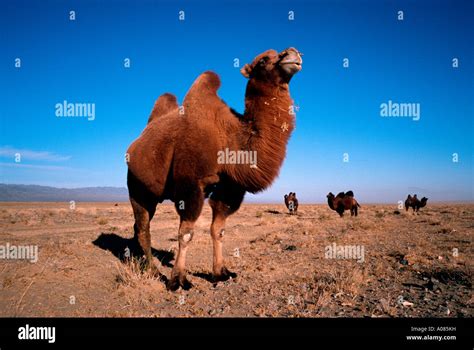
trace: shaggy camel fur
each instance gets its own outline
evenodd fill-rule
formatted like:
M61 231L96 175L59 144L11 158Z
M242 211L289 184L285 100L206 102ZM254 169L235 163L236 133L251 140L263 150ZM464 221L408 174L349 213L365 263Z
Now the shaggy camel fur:
M345 210L350 210L352 216L358 216L358 209L360 206L356 199L355 199L352 190L345 193L341 192L336 196L331 192L327 195L328 203L329 207L334 210L342 217Z
M289 83L294 74L301 70L302 61L300 53L293 47L280 52L269 50L257 56L251 64L246 64L240 72L249 79L246 90L244 115L240 115L226 105L216 94L221 81L214 72L205 72L197 78L186 95L182 107L178 108L175 96L168 94L161 96L156 103L146 128L128 149L128 187L135 218L134 232L136 240L145 255L148 267L152 268L165 280L153 265L150 238L150 221L154 216L157 204L166 199L173 201L180 218L178 237L179 249L171 275L167 282L168 289L175 290L181 287L186 290L192 286L186 277L185 266L186 254L194 233L194 224L200 215L206 196L212 209L211 235L213 242L213 280L217 282L237 276L225 267L222 248L226 218L238 210L246 192L256 193L268 187L277 176L286 154L287 143L295 124L291 98L289 92ZM235 152L252 152L258 155L258 162L251 166L231 161L219 162L219 154L227 150Z
M286 206L291 214L297 214L298 205L298 201L296 197L296 193L290 192L289 194L285 194L284 197L284 201Z

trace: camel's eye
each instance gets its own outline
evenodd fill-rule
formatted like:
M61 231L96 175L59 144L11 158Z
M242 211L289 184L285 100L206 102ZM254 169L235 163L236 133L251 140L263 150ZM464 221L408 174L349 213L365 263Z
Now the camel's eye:
M258 65L264 65L268 62L269 58L270 57L264 57L260 59L258 63L260 64Z

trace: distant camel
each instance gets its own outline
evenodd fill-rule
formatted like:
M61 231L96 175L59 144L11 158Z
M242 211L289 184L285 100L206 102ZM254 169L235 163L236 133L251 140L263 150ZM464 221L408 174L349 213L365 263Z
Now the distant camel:
M410 207L414 208L413 209L413 212L418 212L420 208L425 207L427 203L428 198L427 197L423 197L420 201L417 197L417 195L416 193L413 197L409 194L405 202L405 207L407 212Z
M345 210L350 210L352 216L358 216L358 207L361 207L357 201L354 197L353 191L349 191L345 193L341 192L336 196L331 192L327 195L328 203L329 207L334 210L342 217Z
M417 194L415 194L412 198L411 194L408 194L407 199L405 201L405 207L407 212L412 204L416 203L417 199ZM413 206L414 211L415 210L415 206Z
M257 193L267 188L277 176L286 155L287 143L295 125L295 121L289 89L290 80L302 67L301 54L293 47L279 53L273 50L269 50L257 56L251 64L246 64L240 72L249 79L246 90L244 115L240 115L225 104L216 93L220 85L220 78L213 72L205 72L197 78L188 92L181 107L177 103L176 98L170 94L162 95L157 101L144 131L128 148L128 187L135 218L135 238L146 257L147 265L160 275L152 261L150 229L150 222L154 216L157 204L169 199L174 202L180 219L178 238L179 248L174 266L166 287L173 291L181 287L188 290L192 285L186 278L185 264L187 248L193 237L195 223L200 215L205 198L208 197L212 212L211 234L213 242L213 281L218 282L237 276L225 267L222 248L226 218L238 210L246 192ZM255 159L249 165L235 159L236 153L239 158Z
M297 214L298 205L298 201L296 197L296 193L290 192L289 194L285 194L284 197L284 201L286 206L291 214Z

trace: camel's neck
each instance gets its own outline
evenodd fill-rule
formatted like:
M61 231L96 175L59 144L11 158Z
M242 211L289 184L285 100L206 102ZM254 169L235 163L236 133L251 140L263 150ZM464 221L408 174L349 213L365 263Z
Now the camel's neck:
M248 192L258 192L269 186L277 176L286 155L286 147L290 136L295 126L293 102L289 94L288 85L282 86L256 84L250 81L247 87L245 105L245 112L243 118L246 125L245 131L241 136L241 146L242 150L254 151L257 157L256 167L249 167L241 166L235 168L235 176Z

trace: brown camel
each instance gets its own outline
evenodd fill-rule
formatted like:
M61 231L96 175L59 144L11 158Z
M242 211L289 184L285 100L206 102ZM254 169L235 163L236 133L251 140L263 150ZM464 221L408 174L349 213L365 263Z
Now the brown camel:
M128 149L128 187L135 218L135 238L146 257L147 266L159 273L152 262L150 235L150 221L153 217L157 204L166 199L173 201L180 218L178 237L179 248L175 263L167 286L169 290L187 289L192 286L186 277L185 267L186 253L193 236L194 225L201 212L204 200L208 197L212 212L211 236L213 241L213 280L217 282L237 276L225 267L222 248L226 218L238 210L246 192L256 193L267 188L277 176L286 154L286 147L295 122L289 88L289 83L294 74L301 70L302 63L301 54L293 47L279 53L273 50L269 50L257 56L251 64L246 64L240 72L249 79L246 90L244 115L240 115L226 105L216 94L221 81L214 72L205 72L197 78L186 95L182 107L178 108L175 96L168 94L161 96L156 103L147 126L140 136ZM259 159L250 165L235 161L235 156L250 154ZM223 153L232 155L223 160Z
M284 197L284 201L286 206L291 214L297 214L298 205L298 201L296 197L296 193L290 192L289 194L285 194Z
M358 216L358 209L360 206L356 199L355 199L352 191L345 192L341 192L336 196L331 192L327 195L328 203L329 207L334 210L342 217L345 210L350 210L352 216Z
M420 200L418 198L416 193L413 197L409 194L405 202L405 207L407 212L411 206L413 209L413 213L418 212L419 212L419 209L425 206L426 206L428 198L424 197Z

